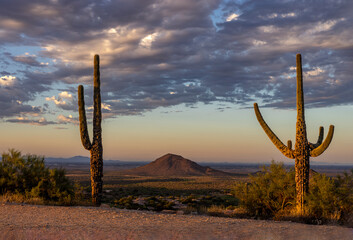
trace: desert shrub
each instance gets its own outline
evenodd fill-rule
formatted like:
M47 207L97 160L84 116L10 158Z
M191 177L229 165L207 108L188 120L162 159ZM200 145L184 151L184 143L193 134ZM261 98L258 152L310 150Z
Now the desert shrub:
M158 197L151 196L153 197L149 197L145 198L146 204L145 202L145 207L149 209L153 209L155 211L161 211L165 209L172 210L174 210L173 205L174 207L175 203L171 201L168 201L160 197L156 198Z
M22 156L20 151L12 149L2 155L2 160L0 163L0 194L12 194L14 195L19 194L25 196L25 198L41 198L44 202L55 201L64 204L70 204L75 198L75 189L79 188L74 186L65 175L65 169L50 169L45 166L43 157L32 155L28 155Z
M340 222L347 225L351 227L353 227L353 169L351 169L350 173L346 173L345 172L343 176L338 176L337 179L337 190L338 196L340 203L341 216L340 217Z
M352 224L353 220L352 218L353 214L353 169L350 174L346 173L342 176L339 176L335 179L328 177L324 174L315 174L311 180L310 185L309 192L306 197L306 215L316 221L323 222L331 221L338 222L345 224Z
M241 206L245 208L251 216L262 218L267 218L272 217L279 212L291 207L295 204L295 172L292 168L288 171L284 168L283 163L276 164L273 161L269 167L262 166L262 171L250 176L250 182L237 182L231 193L240 200Z
M13 192L24 193L29 190L29 191L39 183L45 173L44 159L40 157L29 155L25 156L21 156L21 152L12 149L7 153L2 154L2 160L0 163L0 193L2 194L6 192Z
M228 211L222 206L213 205L208 208L207 209L207 214L213 216L223 217L227 216L225 212Z
M305 214L301 216L297 215L295 208L295 174L294 169L286 170L283 166L283 164L272 163L269 167L263 167L263 170L255 175L250 176L250 182L238 182L232 191L232 194L239 198L241 207L245 208L249 215L261 218L269 218L273 217L276 219L301 221L309 223L319 223L332 222L341 223L349 226L353 226L353 170L349 173L333 178L328 177L324 174L315 173L309 183L309 191L306 195L305 200Z
M136 199L137 198L131 195L127 197L123 197L114 201L114 206L119 208L132 209L138 209L142 207L138 204L134 203L134 199Z
M197 204L198 205L207 207L214 206L226 207L231 206L237 206L239 202L239 200L235 198L233 197L235 196L223 195L212 195L214 196L206 195L208 196L203 196L198 199Z
M67 203L71 202L74 193L74 189L72 184L69 180L65 175L65 169L46 169L46 170L36 186L31 189L30 194L31 197L37 197L42 198L46 200L61 201Z

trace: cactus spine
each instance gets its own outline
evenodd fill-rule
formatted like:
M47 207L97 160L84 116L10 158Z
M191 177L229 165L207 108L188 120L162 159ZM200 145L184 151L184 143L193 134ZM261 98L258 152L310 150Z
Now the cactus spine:
M80 130L81 140L83 145L85 149L90 151L90 169L91 177L92 197L92 201L94 205L98 206L101 204L102 190L103 164L103 153L101 131L102 133L101 125L101 121L102 117L101 112L100 80L99 61L99 55L94 55L94 102L93 125L93 140L91 144L88 134L84 98L84 89L81 84L78 88L78 102L79 110Z
M296 54L297 78L297 111L296 136L295 149L292 149L292 143L289 139L287 146L282 143L280 139L276 136L266 123L263 118L259 110L257 103L254 103L254 108L257 119L267 135L277 148L287 157L295 160L295 170L296 192L296 204L298 213L302 215L304 212L304 199L305 195L308 191L309 185L309 170L310 168L309 157L316 157L322 154L328 147L333 137L334 130L334 126L330 125L328 134L325 140L323 142L323 137L324 131L323 127L320 127L319 132L319 137L317 143L313 144L308 142L307 137L304 110L303 80L302 71L301 54Z

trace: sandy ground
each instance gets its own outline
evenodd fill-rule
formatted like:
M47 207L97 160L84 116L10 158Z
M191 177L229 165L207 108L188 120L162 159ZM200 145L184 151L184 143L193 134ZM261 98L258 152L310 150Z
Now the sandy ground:
M31 205L1 204L0 209L0 239L98 239L168 239L265 239L315 239L320 240L343 239L353 239L353 229L337 226L318 226L289 222L263 221L258 220L236 219L190 215L180 215L138 211L124 210L112 208L35 206Z

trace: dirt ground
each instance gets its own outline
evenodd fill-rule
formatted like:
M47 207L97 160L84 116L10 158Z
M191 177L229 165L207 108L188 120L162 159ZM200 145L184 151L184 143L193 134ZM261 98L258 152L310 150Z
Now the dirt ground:
M237 219L192 215L180 215L159 213L142 211L124 210L112 208L40 206L13 204L0 204L0 239L95 239L161 239L165 240L170 239L237 239L283 239L287 240L296 239L330 240L335 239L353 239L353 229L339 226L323 226L309 225L297 223L241 219Z

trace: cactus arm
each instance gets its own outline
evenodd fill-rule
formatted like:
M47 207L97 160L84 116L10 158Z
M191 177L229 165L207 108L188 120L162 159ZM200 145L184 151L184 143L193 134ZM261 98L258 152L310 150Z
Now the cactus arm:
M91 144L95 145L95 141L101 142L101 122L102 118L101 113L101 103L100 88L100 84L99 55L95 55L94 58L94 104L93 133L93 143Z
M92 145L90 141L88 132L87 127L86 115L85 111L84 94L84 89L82 85L81 84L78 88L78 96L79 114L80 130L81 140L83 145L85 149L90 150L92 147Z
M329 131L325 140L320 144L321 145L315 148L316 149L311 150L310 154L312 157L316 157L320 155L327 149L331 142L333 137L334 131L334 126L332 125L330 125Z
M287 141L287 146L289 150L292 150L292 141L290 140Z
M273 143L285 156L289 158L294 159L294 152L291 148L292 142L290 141L288 141L288 147L284 145L281 141L269 127L265 121L264 120L259 110L257 103L254 103L254 108L256 116L260 124L267 135Z
M315 149L316 148L322 144L324 132L324 128L321 126L320 125L319 134L319 135L317 143L313 144L314 143L309 143L309 146L311 150Z

